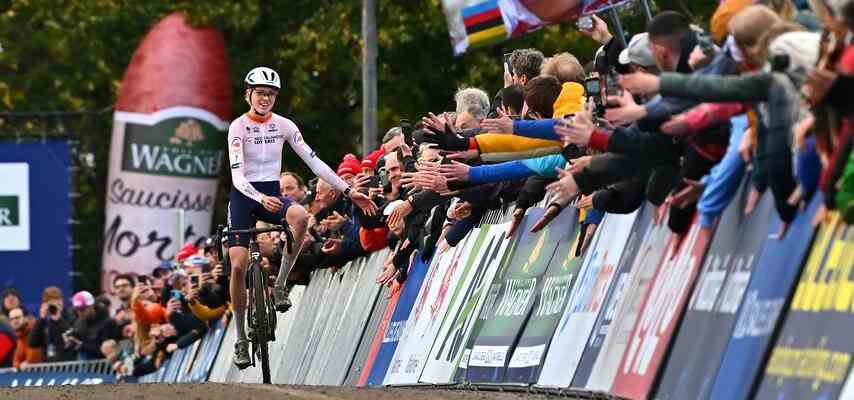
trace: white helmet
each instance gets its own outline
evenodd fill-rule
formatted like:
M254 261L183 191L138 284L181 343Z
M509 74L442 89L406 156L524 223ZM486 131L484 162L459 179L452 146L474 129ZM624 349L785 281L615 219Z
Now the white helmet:
M274 87L277 89L281 89L280 79L279 75L272 69L267 67L255 67L246 76L244 80L246 84L252 86L261 85Z

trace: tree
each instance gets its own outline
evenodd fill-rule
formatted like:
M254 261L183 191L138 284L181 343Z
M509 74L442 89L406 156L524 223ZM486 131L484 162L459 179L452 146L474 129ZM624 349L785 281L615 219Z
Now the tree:
M16 118L0 116L0 137L25 132L39 133L72 132L80 139L82 151L94 153L97 167L80 178L79 189L83 196L75 203L77 218L84 222L75 232L75 239L82 247L75 257L76 269L84 274L76 285L82 289L97 289L103 232L104 199L111 120L110 106L114 103L122 76L132 55L145 33L161 18L175 11L186 11L194 24L217 27L224 35L230 59L235 116L246 109L242 87L242 76L254 65L269 65L281 73L284 86L275 111L291 116L300 125L309 144L334 167L343 154L358 149L361 129L360 20L360 1L300 0L275 1L245 0L226 2L149 0L142 2L125 2L114 0L68 0L60 2L16 0L0 3L0 105L0 109L13 111L82 110L106 110L86 117ZM476 49L458 58L453 57L440 0L381 0L378 5L379 137L402 118L416 119L427 112L453 109L453 94L460 86L478 86L493 94L502 83L501 54L516 48L537 47L548 55L567 50L585 61L591 58L595 50L594 43L578 34L573 24L549 27L490 49ZM659 0L661 8L690 9L698 21L706 20L717 2L712 0L684 2ZM216 219L222 222L230 180L223 174ZM309 172L295 156L285 155L285 166L305 175ZM628 18L625 25L638 33L646 25L640 15Z

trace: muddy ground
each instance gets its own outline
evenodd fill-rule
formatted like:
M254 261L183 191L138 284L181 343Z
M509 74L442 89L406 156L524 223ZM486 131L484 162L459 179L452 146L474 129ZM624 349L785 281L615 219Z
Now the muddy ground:
M539 400L561 397L536 394L483 391L451 390L431 388L396 388L362 389L347 387L300 386L278 385L204 383L206 384L133 384L76 386L32 387L11 389L7 388L0 388L0 399L29 400L130 400L157 399L204 400L277 400L287 399L316 400L346 399L355 400L409 400L414 399L437 400ZM591 398L586 396L580 397L569 396L569 398Z

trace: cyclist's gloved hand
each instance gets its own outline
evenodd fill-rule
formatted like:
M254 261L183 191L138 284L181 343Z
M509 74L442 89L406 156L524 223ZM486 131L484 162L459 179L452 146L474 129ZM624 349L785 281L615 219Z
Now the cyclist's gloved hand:
M433 129L426 130L423 136L423 140L428 143L436 144L440 149L452 151L460 151L467 150L469 146L469 140L457 134L449 124L445 122L445 127L444 131L440 132Z

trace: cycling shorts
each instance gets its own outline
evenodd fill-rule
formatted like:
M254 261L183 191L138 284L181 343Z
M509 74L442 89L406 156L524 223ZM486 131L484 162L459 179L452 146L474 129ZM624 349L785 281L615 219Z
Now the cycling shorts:
M236 189L232 188L229 198L228 215L228 226L234 230L240 230L254 228L258 220L278 225L283 223L287 210L293 203L289 198L281 195L279 181L266 181L264 182L251 182L252 186L257 190L265 195L278 198L282 201L283 205L282 209L277 213L273 213L265 209L263 205L248 197ZM228 240L229 246L248 247L249 241L249 235L231 235Z

